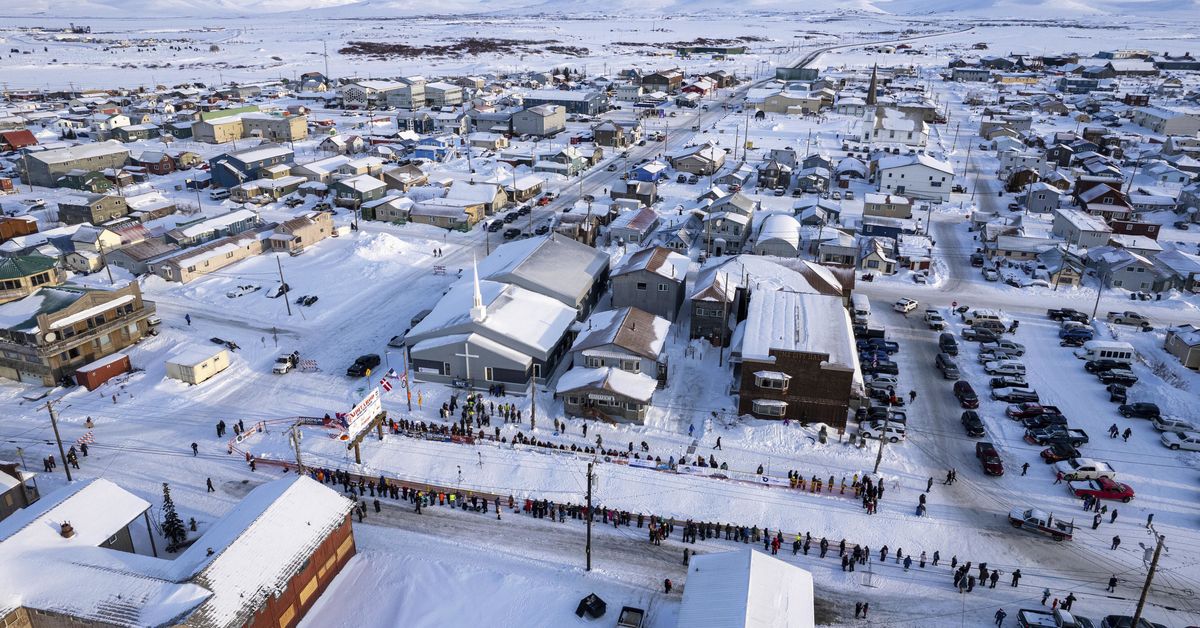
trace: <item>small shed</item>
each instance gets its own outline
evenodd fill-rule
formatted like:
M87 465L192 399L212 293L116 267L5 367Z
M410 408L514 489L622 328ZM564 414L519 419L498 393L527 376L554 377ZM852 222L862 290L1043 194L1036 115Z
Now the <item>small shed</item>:
M184 350L166 362L166 370L167 376L193 385L202 383L229 367L229 355L227 349L219 347L192 346Z
M131 364L127 355L122 353L114 353L108 356L79 367L75 372L75 377L78 384L84 386L90 391L94 390L115 376L131 371Z

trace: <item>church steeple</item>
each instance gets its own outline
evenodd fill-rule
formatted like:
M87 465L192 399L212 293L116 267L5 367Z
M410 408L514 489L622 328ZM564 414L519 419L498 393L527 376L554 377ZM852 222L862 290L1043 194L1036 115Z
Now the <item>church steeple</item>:
M472 320L477 323L483 322L487 316L487 311L482 299L476 259L473 258L473 305L470 311L470 315Z
M877 104L877 91L878 87L877 66L877 62L873 66L866 98L866 104L869 106L873 106Z

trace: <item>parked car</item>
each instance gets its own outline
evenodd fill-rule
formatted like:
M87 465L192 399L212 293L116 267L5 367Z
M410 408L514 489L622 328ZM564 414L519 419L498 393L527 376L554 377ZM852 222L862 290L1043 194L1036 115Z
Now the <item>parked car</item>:
M1094 374L1115 369L1128 369L1128 363L1106 358L1104 359L1090 360L1084 363L1084 368L1086 372Z
M1090 335L1075 334L1063 338L1060 342L1060 347L1082 347L1085 343L1091 339Z
M976 445L976 455L981 464L984 473L988 475L1000 476L1004 474L1004 469L1003 462L993 444L989 442L978 442Z
M406 346L406 334L403 334L394 336L388 341L388 347L399 348Z
M275 374L285 374L291 371L294 367L298 365L299 359L298 351L293 353L281 356L277 358L273 366L272 371Z
M1124 404L1118 407L1118 413L1125 418L1138 418L1151 419L1158 418L1161 414L1159 408L1155 403L1147 402L1137 402L1130 404Z
M980 267L984 266L985 260L984 256L980 253L977 252L970 255L970 263L972 267Z
M1136 312L1130 311L1122 312L1109 312L1106 317L1107 321L1113 324L1130 325L1142 328L1150 328L1151 324L1148 318Z
M899 371L898 365L894 361L882 360L881 361L862 364L862 371L864 375L880 373L894 375L898 375Z
M1010 340L1002 338L984 343L980 346L981 350L1002 350L1020 356L1024 355L1026 350L1024 345Z
M280 285L273 288L266 293L267 298L277 298L281 297L286 294L290 291L290 287L285 283L281 283Z
M1089 320L1088 314L1069 308L1063 308L1059 309L1048 309L1047 314L1051 320L1058 321L1071 320L1086 324Z
M866 341L868 345L889 354L899 353L899 347L898 343L880 338L868 338Z
M1151 418L1151 425L1160 432L1164 432L1185 433L1198 431L1196 426L1185 420L1172 417L1162 417L1160 416Z
M1134 628L1132 616L1108 615L1100 622L1100 628ZM1143 618L1139 618L1136 628L1167 628L1161 624L1151 622Z
M1175 432L1165 432L1161 434L1160 438L1164 445L1172 450L1181 450L1200 451L1200 432L1192 432L1179 433Z
M935 359L935 366L942 372L944 379L957 380L961 378L960 370L953 358L944 353L938 353Z
M1079 457L1080 453L1076 447L1068 443L1053 443L1039 454L1047 464Z
M1064 479L1069 481L1086 480L1105 478L1113 479L1116 475L1116 471L1107 463L1087 458L1075 458L1055 463L1055 469L1058 473L1062 473Z
M347 370L346 375L352 377L363 377L368 369L373 369L379 366L381 359L379 355L375 354L368 354L357 357L354 362Z
M1048 445L1057 442L1067 443L1077 447L1088 442L1089 438L1082 429L1071 429L1061 425L1057 425L1038 429L1027 429L1025 433L1025 440L1031 444Z
M1010 403L1037 402L1040 398L1035 390L1027 388L999 388L991 390L991 397L996 400Z
M1104 477L1095 479L1067 483L1068 490L1077 497L1091 496L1098 499L1118 500L1128 504L1135 496L1134 490L1127 484L1121 483Z
M946 329L946 322L939 312L935 310L926 310L924 318L925 322L931 330L940 331Z
M867 378L866 385L869 388L881 388L885 389L890 388L894 390L897 390L899 386L898 378L892 375L880 374L876 374Z
M1106 389L1109 393L1109 401L1115 403L1124 404L1128 401L1127 394L1127 387L1118 383L1111 383L1106 386Z
M979 400L977 395L968 381L964 380L959 380L954 385L953 392L962 407L966 409L975 409L979 407Z
M1009 521L1013 527L1036 532L1049 536L1055 541L1072 540L1074 529L1073 523L1054 518L1053 515L1037 509L1019 509L1010 510ZM1073 621L1067 625L1056 608L1053 613L1026 609L1020 609L1018 613L1018 628L1085 628L1084 625ZM1086 628L1093 628L1089 622Z
M1022 420L1027 418L1045 415L1063 415L1058 407L1051 405L1044 405L1034 402L1026 402L1017 404L1009 405L1006 410L1006 415L1015 420Z
M1019 362L1012 360L998 360L984 363L984 371L990 375L1014 375L1025 376L1025 366Z
M965 410L961 416L961 421L968 436L973 437L983 437L985 433L984 425L977 412L973 410Z
M968 327L963 330L962 335L963 339L968 341L983 342L995 341L1001 338L1002 334L996 332L988 329L973 327Z
M1042 414L1037 416L1027 417L1021 420L1021 426L1028 430L1040 430L1048 428L1061 428L1066 429L1068 425L1066 417L1060 414Z
M940 351L950 356L958 356L958 343L952 333L944 332L939 335L938 344Z
M894 303L893 310L906 314L914 310L918 307L919 303L917 300L906 298L902 298Z
M859 435L863 438L885 438L892 443L896 443L902 440L906 437L906 425L889 421L880 421L876 420L860 425Z
M516 238L521 234L521 230L517 228L510 228L505 230L502 237L506 240L510 240Z
M1005 349L995 348L982 350L978 356L979 363L984 364L991 362L1006 360L1015 360L1021 356L1013 351Z
M1113 370L1102 372L1098 374L1099 380L1105 384L1118 383L1128 387L1134 385L1138 380L1137 376L1130 371L1125 369L1113 369Z
M1011 387L1024 388L1028 387L1028 382L1024 377L1018 376L1002 376L992 378L989 382L990 388L1000 388Z
M991 282L995 282L1000 279L1000 275L999 271L994 268L988 267L982 268L981 274L985 281Z

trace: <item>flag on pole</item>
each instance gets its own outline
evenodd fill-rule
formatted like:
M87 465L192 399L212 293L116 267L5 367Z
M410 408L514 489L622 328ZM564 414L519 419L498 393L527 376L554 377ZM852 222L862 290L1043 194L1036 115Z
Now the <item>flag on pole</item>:
M392 385L386 377L381 380L381 385L382 389L386 392L390 392L392 389Z

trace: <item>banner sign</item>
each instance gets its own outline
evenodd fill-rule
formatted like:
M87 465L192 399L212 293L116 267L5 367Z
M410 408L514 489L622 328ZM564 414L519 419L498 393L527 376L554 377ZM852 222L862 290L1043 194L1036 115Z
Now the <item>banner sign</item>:
M369 393L345 415L346 430L350 438L355 438L368 428L372 420L382 412L382 406L380 392L377 387L373 387Z

